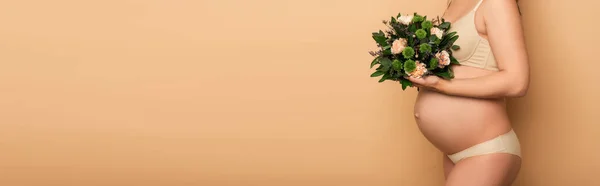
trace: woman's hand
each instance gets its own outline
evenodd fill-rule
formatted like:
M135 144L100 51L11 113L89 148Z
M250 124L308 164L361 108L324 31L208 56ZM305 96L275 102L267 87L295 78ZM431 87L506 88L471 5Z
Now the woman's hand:
M420 88L428 89L433 90L439 90L439 86L443 80L437 76L433 75L429 75L420 78L406 77L407 79L413 83L413 86Z

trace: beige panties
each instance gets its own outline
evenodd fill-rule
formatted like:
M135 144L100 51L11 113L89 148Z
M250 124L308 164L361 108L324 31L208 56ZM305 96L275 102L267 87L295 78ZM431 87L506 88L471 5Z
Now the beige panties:
M490 154L499 153L506 153L515 155L520 157L521 155L520 143L515 132L511 129L509 132L487 141L478 144L473 146L454 154L448 155L449 158L455 163L456 163L463 159L475 156Z

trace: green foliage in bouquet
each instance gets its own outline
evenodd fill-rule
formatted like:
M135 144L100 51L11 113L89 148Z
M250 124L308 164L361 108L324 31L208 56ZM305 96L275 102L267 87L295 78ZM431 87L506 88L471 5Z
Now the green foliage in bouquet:
M399 14L384 23L389 29L372 33L372 37L378 46L378 50L369 52L375 59L371 62L371 68L377 66L376 71L371 74L371 77L380 77L379 83L388 80L401 82L403 91L413 84L404 77L409 76L418 78L428 75L436 75L442 78L449 79L455 78L449 65L459 63L452 55L452 50L458 50L461 48L453 43L460 37L454 32L448 32L451 26L451 23L439 18L432 20L428 20L427 17L415 13L412 15L405 15Z

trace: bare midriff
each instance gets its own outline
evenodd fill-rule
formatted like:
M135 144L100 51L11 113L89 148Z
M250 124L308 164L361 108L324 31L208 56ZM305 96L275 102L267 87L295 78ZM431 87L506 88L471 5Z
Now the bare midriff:
M452 154L487 140L492 139L511 130L511 126L506 112L506 108L504 99L481 99L465 97L452 96L433 91L421 89L418 94L414 109L415 119L419 128L423 134L433 145L446 154ZM490 74L492 71L465 66L454 66L455 79L468 78L473 78Z

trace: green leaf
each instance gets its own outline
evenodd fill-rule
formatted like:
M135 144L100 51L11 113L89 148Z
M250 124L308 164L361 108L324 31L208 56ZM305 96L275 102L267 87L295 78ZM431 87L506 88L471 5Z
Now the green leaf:
M391 66L392 65L388 66L381 65L377 70L379 71L386 72L386 73L390 70Z
M372 62L370 66L370 68L372 68L377 64L379 63L379 58L381 57L376 57Z
M381 76L385 74L386 73L381 71L377 71L373 73L369 76L372 77L376 77Z
M460 46L458 45L453 45L452 48L452 50L459 50L460 48Z
M398 13L397 18L399 18L403 15L401 13Z
M446 44L446 45L451 46L455 43L454 42L460 37L457 35L455 36L454 36L451 38L449 40Z
M386 55L391 55L392 53L391 54L391 50L392 49L388 48L384 50L383 49L383 54Z
M409 31L411 32L415 32L417 29L416 25L415 24L411 24L409 27ZM410 37L412 37L411 35Z
M372 37L380 46L384 47L390 45L387 42L387 38L386 38L384 33L380 30L381 31L372 33Z
M438 47L436 47L438 46L434 44L436 43L430 43L432 50L431 48L431 52L430 54L432 57L435 56L436 51L439 51Z
M458 33L456 32L451 32L445 35L447 36L444 36L450 38L456 35Z
M450 43L450 41L456 34L456 32L453 32L449 33L443 36L443 37L440 43L442 49L443 48L448 48L447 44L448 45L452 45L452 43ZM456 37L458 37L457 35Z
M399 25L395 24L393 27L394 30L398 37L403 38L407 38L407 36L404 30L403 29L403 25Z
M429 39L430 41L434 41L438 40L437 36L435 35L430 35Z
M460 64L458 60L452 56L450 54L450 58L451 64L458 64L456 65Z
M441 24L438 26L438 27L442 29L446 30L450 28L451 24L450 22L445 22Z
M390 79L391 77L392 76L388 73L386 73L386 75L385 73L379 81L379 83L384 82L386 80Z
M454 78L454 76L453 72L449 67L447 71L437 72L434 74L445 79L450 79Z
M376 69L376 71L387 72L381 69L383 69L383 65L379 65Z
M396 71L393 76L394 80L399 80L399 77L400 79L403 75L404 74L400 71Z
M390 59L386 58L382 58L379 60L381 65L385 67L390 67L392 63L392 61Z
M391 22L389 23L397 23L397 22L396 18L392 17L391 18Z
M402 86L403 91L404 90L408 87L412 87L413 86L411 81L408 80L404 78L402 78L401 77L400 82Z

